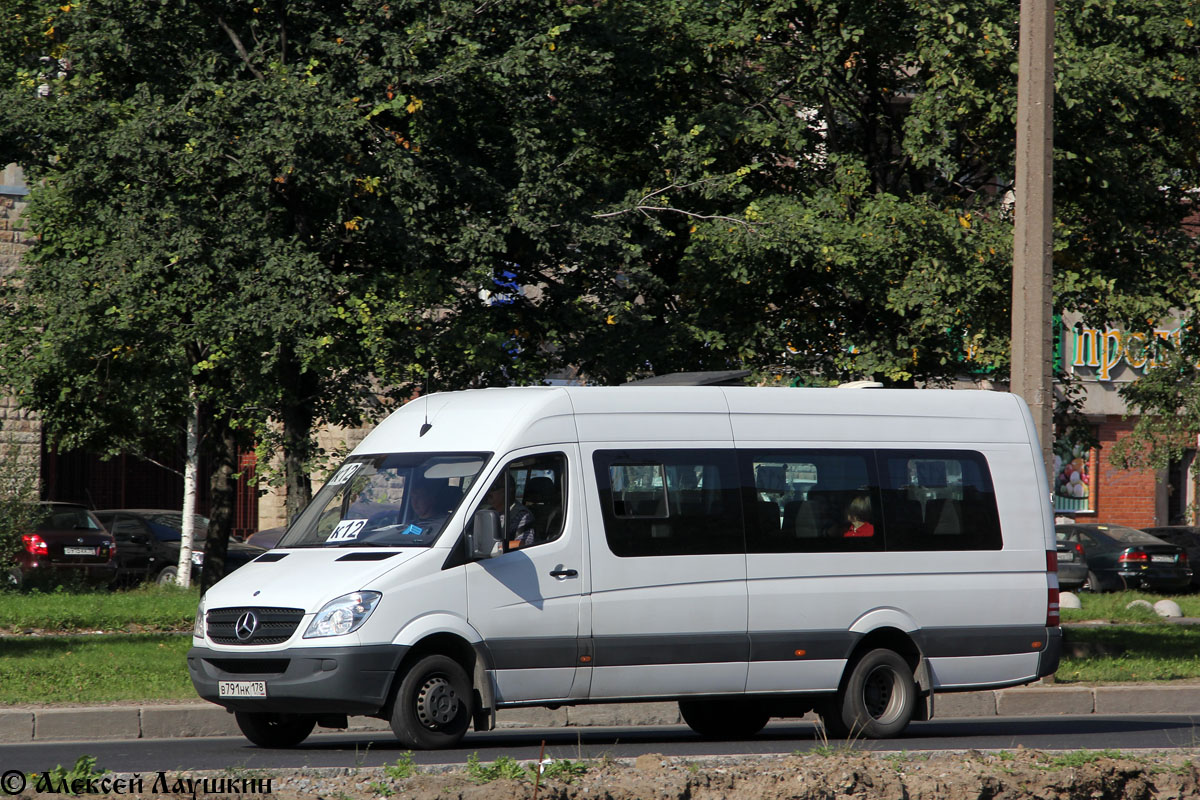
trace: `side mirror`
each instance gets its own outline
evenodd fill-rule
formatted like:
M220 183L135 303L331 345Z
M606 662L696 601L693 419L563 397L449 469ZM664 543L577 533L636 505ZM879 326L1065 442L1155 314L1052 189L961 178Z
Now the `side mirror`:
M500 539L500 527L499 514L493 509L481 509L475 512L470 526L467 532L468 557L472 560L481 560L491 558L495 549L495 545Z

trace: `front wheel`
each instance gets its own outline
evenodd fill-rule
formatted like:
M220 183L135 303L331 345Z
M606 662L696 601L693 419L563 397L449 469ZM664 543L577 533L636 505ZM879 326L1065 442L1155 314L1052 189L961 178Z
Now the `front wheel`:
M288 748L296 746L309 736L315 726L315 719L307 716L264 712L235 712L235 720L246 738L258 746L272 748Z
M887 738L896 736L904 730L912 718L916 705L917 689L912 671L905 659L893 651L886 649L876 649L866 653L854 664L845 688L822 710L822 718L827 734L834 738Z
M158 573L156 583L161 586L170 585L174 585L177 581L177 567L173 566L168 566Z
M398 689L390 720L392 730L401 743L414 749L434 749L450 747L458 743L464 736L471 720L472 688L465 670L453 659L440 655L429 655L417 661L405 675Z
M692 730L704 737L714 739L742 739L751 737L760 731L769 720L769 714L758 704L753 701L744 699L724 700L697 700L679 700L680 715Z

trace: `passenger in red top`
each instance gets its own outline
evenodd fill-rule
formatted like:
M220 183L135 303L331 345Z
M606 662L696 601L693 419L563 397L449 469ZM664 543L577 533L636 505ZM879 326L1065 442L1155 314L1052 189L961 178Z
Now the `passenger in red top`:
M854 497L847 507L845 512L847 526L843 534L843 538L871 537L875 534L873 525L870 521L872 509L870 499L865 495L859 495Z

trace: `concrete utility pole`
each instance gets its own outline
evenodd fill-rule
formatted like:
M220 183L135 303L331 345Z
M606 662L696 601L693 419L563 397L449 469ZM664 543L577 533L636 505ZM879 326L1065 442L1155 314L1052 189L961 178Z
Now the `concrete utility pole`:
M1012 350L1011 391L1023 397L1029 406L1040 438L1048 476L1052 474L1053 411L1052 360L1052 250L1053 192L1052 185L1054 0L1021 0L1016 145L1014 258L1013 271L1011 346Z

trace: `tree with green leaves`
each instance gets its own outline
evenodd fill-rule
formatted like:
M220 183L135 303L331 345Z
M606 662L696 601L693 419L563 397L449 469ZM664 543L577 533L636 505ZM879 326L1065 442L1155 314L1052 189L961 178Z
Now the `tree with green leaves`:
M750 367L763 379L823 383L868 376L897 386L946 380L966 370L1003 378L1007 365L1017 10L1014 4L845 0L716 4L691 0L618 0L600 3L379 0L263 5L227 0L200 3L12 0L0 42L0 158L21 161L32 180L31 226L41 237L4 321L4 377L46 419L52 436L102 450L129 447L182 426L194 399L226 481L239 438L278 445L285 456L289 503L304 502L314 424L351 420L377 392L402 401L418 391L540 381L550 370L573 368L604 384L679 369ZM1190 242L1178 232L1197 173L1194 4L1078 0L1058 8L1055 296L1060 309L1133 321L1185 304Z

